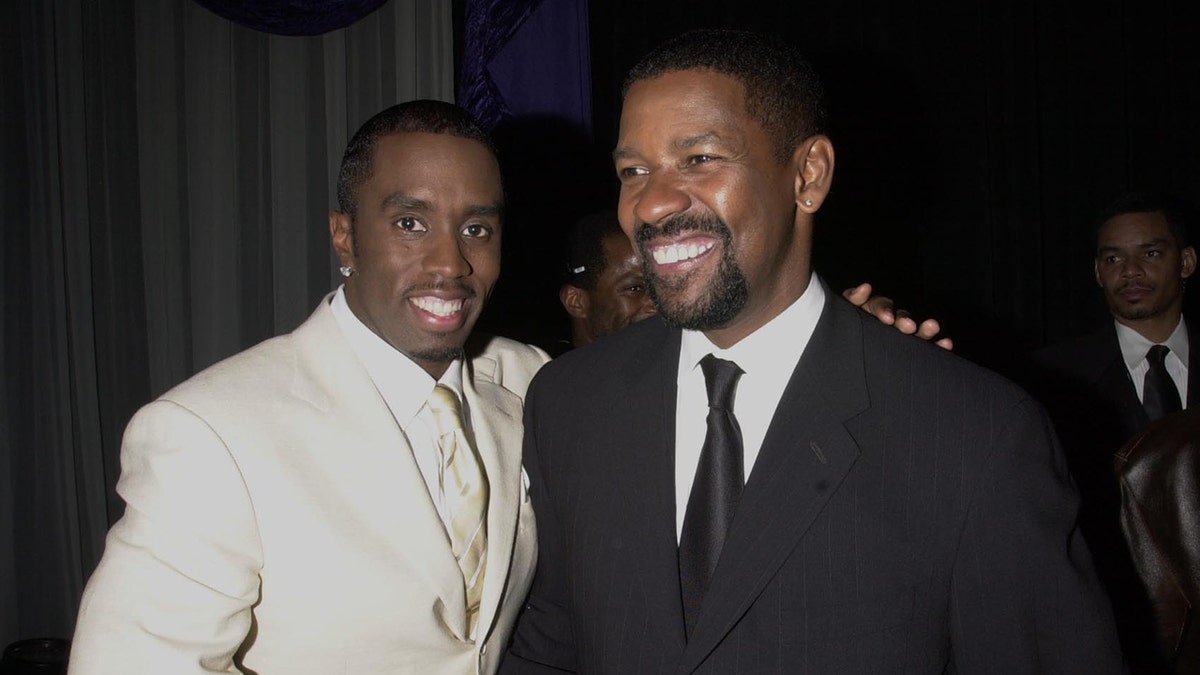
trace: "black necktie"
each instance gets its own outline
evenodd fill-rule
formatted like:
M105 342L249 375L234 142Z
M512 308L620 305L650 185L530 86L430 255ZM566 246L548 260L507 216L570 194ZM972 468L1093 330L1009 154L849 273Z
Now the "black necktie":
M743 371L734 363L716 358L710 354L700 361L705 378L709 404L706 434L689 499L680 537L679 552L680 579L686 631L689 638L697 620L710 578L715 568L742 492L744 482L742 436L732 408L737 379Z
M1165 367L1165 358L1170 350L1164 345L1154 345L1147 353L1146 358L1149 364L1149 368L1145 376L1143 394L1143 404L1151 421L1156 420L1163 416L1182 409L1181 402L1177 388Z

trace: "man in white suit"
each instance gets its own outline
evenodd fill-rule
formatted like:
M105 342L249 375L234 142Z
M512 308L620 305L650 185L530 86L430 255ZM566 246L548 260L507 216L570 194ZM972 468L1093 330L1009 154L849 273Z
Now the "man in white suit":
M548 357L537 349L497 337L468 345L468 336L499 275L503 194L499 170L490 140L465 113L447 103L419 101L391 107L365 123L348 145L339 174L339 210L330 214L331 237L347 280L295 332L266 341L191 378L138 412L125 433L119 489L127 510L108 536L105 553L83 596L71 657L70 673L257 673L261 675L319 673L492 673L496 668L529 585L535 557L535 527L520 467L522 400L530 378ZM463 410L461 436L485 477L485 544L476 576L466 572L452 549L453 495L447 494L437 426L426 400L436 387L447 387Z

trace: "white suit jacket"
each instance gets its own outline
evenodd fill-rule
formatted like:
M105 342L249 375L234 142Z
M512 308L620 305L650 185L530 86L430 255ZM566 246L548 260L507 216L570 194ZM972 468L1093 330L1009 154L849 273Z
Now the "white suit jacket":
M262 675L405 673L494 673L532 577L536 555L534 519L521 474L522 400L531 377L549 357L537 348L493 337L465 359L462 382L474 433L490 484L488 559L477 642L466 640L463 580L446 534L405 437L336 324L326 299L296 332L270 340L207 369L138 411L125 432L118 492L127 503L125 516L111 528L102 560L86 587L77 623L69 670L72 675L226 673L247 672Z

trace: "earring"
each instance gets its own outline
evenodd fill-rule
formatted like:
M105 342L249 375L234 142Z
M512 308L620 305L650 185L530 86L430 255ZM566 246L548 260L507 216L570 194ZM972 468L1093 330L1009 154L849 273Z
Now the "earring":
M813 205L813 201L810 199L805 199L804 203L806 207L810 207Z
M355 272L355 268L348 266L344 265L339 267L339 272L344 278L348 278Z

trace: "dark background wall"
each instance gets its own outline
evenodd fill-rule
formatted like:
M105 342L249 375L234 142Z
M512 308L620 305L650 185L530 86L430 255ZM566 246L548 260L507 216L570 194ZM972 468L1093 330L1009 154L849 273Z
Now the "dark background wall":
M818 217L816 267L838 289L866 280L920 315L938 317L962 354L1004 371L1022 351L1087 330L1107 316L1091 272L1095 212L1125 189L1164 189L1196 200L1200 193L1200 42L1194 35L1196 8L1190 3L1155 0L1133 3L1099 0L1078 11L1065 2L952 3L948 2L711 2L704 0L592 1L590 20L595 133L590 143L533 120L515 138L502 138L514 206L506 276L486 326L542 343L561 327L552 278L543 275L558 258L557 237L575 215L615 201L615 184L607 157L616 136L620 82L631 64L662 39L691 28L720 26L753 29L777 35L800 47L823 75L832 105L832 138L838 153L833 195Z

